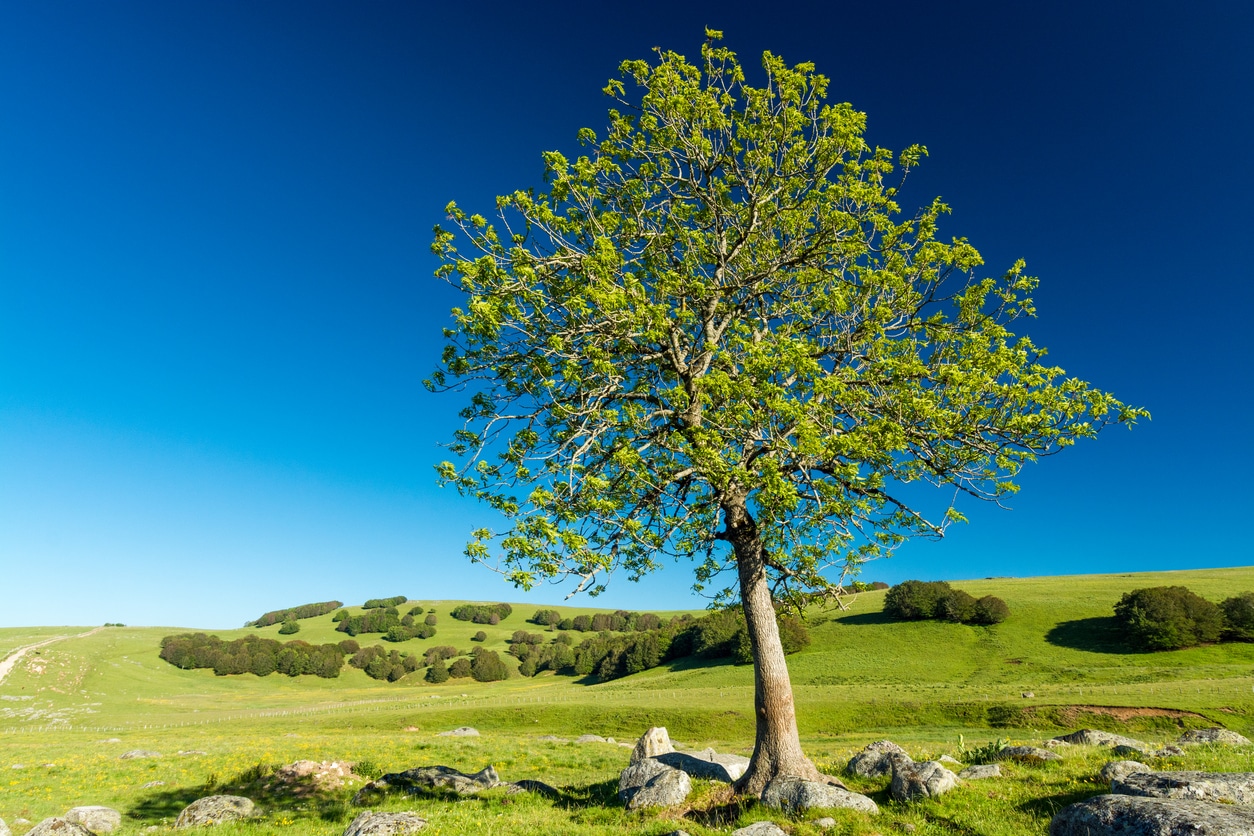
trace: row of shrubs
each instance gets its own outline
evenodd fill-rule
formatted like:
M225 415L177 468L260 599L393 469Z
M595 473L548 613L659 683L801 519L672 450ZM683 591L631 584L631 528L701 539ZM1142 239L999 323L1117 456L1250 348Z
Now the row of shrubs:
M1145 650L1165 650L1180 649L1223 640L1254 641L1254 592L1247 592L1228 598L1217 604L1202 598L1184 586L1167 586L1140 589L1124 594L1114 608L1115 618L1125 640L1134 647Z
M558 611L550 609L536 610L529 622L559 630L573 630L579 632L642 632L659 629L662 625L662 619L654 613L638 613L621 610L611 613L582 614L572 617L563 617Z
M388 598L374 599L369 599L362 605L362 609L385 609L391 607L397 607L404 604L409 600L407 596L401 595Z
M290 676L315 675L325 678L337 678L343 666L344 656L356 648L356 643L312 645L299 640L282 643L275 640L251 636L227 642L216 636L199 633L166 636L161 643L160 658L184 670L213 668L215 675L251 673L262 677L277 672Z
M507 679L509 675L508 669L497 652L476 648L470 652L470 658L466 658L456 648L445 646L430 648L421 656L375 646L359 649L349 658L349 664L363 671L372 678L394 682L424 667L428 668L425 678L428 682L439 684L453 678L470 677L483 682ZM447 664L448 659L454 659L451 665Z
M257 619L246 623L243 627L266 627L277 623L321 616L331 612L343 606L341 601L329 601L325 602L305 604L294 607L267 612Z
M452 610L451 615L454 619L480 624L488 624L495 625L512 614L513 608L507 603L496 603L494 604L462 604Z
M883 611L890 617L903 620L926 620L933 619L965 624L990 625L1001 623L1010 615L1009 608L1003 600L994 596L987 596L977 599L964 591L952 588L947 582L908 580L890 588L885 597Z

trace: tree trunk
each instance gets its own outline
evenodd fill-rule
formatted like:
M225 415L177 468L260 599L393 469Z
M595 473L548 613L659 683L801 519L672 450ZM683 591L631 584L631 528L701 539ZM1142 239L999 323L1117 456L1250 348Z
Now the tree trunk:
M741 598L753 655L755 679L755 747L748 770L735 784L736 792L758 796L773 778L786 775L816 781L827 781L804 754L800 744L791 685L767 579L763 547L758 535L755 522L743 504L724 505L726 528L724 535L732 544L737 562Z

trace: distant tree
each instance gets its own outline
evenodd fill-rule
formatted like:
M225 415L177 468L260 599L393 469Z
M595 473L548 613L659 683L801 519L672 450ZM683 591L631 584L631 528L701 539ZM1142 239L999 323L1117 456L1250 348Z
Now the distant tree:
M950 589L938 598L935 607L935 618L955 623L968 623L974 619L977 605L976 599L964 590Z
M425 678L428 683L437 684L447 682L450 677L450 673L443 660L436 658L428 669Z
M473 635L471 640L477 642L483 642L487 640L487 635L484 631L480 630Z
M424 619L424 624L428 626L435 626L438 620L437 615L433 613L426 615Z
M286 635L294 634L300 630L300 625L294 618L283 622L278 631L279 634Z
M1230 637L1243 641L1254 641L1254 593L1248 591L1222 601L1220 606L1225 618L1226 632Z
M451 678L466 678L472 675L471 659L466 658L456 658L449 667L448 671Z
M984 596L976 601L969 622L980 625L991 625L1000 623L1006 619L1010 613L1008 605L1000 598L993 596Z
M884 613L894 618L906 620L923 620L935 617L940 600L953 591L948 583L943 581L928 582L916 580L907 580L891 588L885 597L883 608Z
M481 682L488 682L508 679L509 674L508 668L497 652L482 650L474 656L471 666L471 672L474 679Z
M1216 641L1220 638L1224 626L1223 611L1215 604L1204 599L1182 586L1140 588L1123 595L1114 608L1115 616L1128 641L1136 647L1149 650L1164 650L1179 649Z

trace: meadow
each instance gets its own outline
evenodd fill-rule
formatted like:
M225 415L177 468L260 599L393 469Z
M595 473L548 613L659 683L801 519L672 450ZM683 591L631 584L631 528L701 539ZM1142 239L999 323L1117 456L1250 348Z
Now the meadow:
M79 804L104 804L124 812L123 834L167 827L186 803L214 791L252 796L265 812L258 821L219 828L223 834L340 834L357 811L348 801L365 778L321 794L267 783L274 767L300 760L355 762L367 775L441 763L470 773L492 763L504 780L538 779L560 789L558 799L493 790L473 798L393 797L370 809L419 811L432 833L665 834L678 828L702 836L770 817L796 836L819 833L815 813L799 821L731 796L724 785L700 781L685 807L627 814L614 798L630 750L614 743L567 743L585 732L632 743L650 725L663 725L683 745L749 755L752 745L752 670L744 666L691 659L602 684L550 673L489 684L462 678L431 686L418 672L394 683L376 681L347 665L338 679L238 676L179 670L157 658L160 638L188 628L114 627L30 652L0 686L0 815L19 836L33 823ZM1146 574L954 581L973 596L995 594L1010 604L1011 618L993 627L888 620L881 612L884 592L861 593L847 602L849 609L808 613L812 645L789 659L804 746L821 768L836 775L864 744L887 737L906 747L916 759L963 752L997 739L1031 743L1082 727L1110 729L1152 742L1170 742L1184 729L1220 725L1254 737L1254 644L1228 643L1170 652L1136 653L1121 645L1111 621L1111 607L1123 592L1144 586L1183 585L1214 601L1254 587L1254 568ZM889 800L886 779L844 780L881 804L879 817L840 813L835 833L868 834L913 827L915 834L1040 834L1064 804L1105 791L1095 774L1108 758L1100 751L1075 746L1060 764L1004 766L1005 778L967 784L940 799L906 806ZM501 650L514 629L543 630L524 621L536 607L516 606L513 615L494 626L454 621L447 614L457 602L421 601L438 615L437 635L397 646L412 652L443 643L466 649L478 629L488 633L487 648ZM1247 751L1200 746L1170 768L1250 771ZM227 639L253 634L319 643L342 639L328 616L302 621L299 634L283 638L274 627L213 632ZM86 627L0 629L0 653L52 636L80 634ZM438 733L465 724L480 729L478 738L437 737ZM131 750L154 750L160 757L119 759ZM592 608L558 608L573 615Z

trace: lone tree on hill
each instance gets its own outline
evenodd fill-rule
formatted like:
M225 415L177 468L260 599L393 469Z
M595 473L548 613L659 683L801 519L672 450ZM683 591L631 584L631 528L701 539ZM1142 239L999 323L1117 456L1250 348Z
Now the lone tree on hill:
M775 776L820 777L799 744L791 687L775 619L777 605L798 606L819 596L836 597L863 564L912 536L939 538L960 515L951 499L933 514L901 487L919 481L994 502L1017 489L1014 480L1024 463L1148 414L1042 363L1043 349L1008 329L1013 320L1032 315L1034 280L1017 263L1000 280L976 276L982 257L965 239L938 240L941 200L903 219L889 175L908 172L927 152L918 145L894 155L864 142L865 116L848 104L826 104L827 80L806 63L792 67L764 53L765 85L752 87L718 32L709 31L698 65L659 49L656 61L626 61L604 91L617 102L604 137L581 129L582 157L544 152L547 191L524 190L497 199L495 222L449 204L450 229L436 227L433 251L443 262L436 273L466 295L429 388L467 391L466 424L450 447L462 460L438 465L441 481L496 508L508 522L505 532L474 531L466 553L523 588L568 579L595 595L615 570L636 581L668 556L696 559L697 589L706 589L722 570L734 570L738 588L720 593L744 606L755 670L756 742L751 765L736 787L756 794Z

